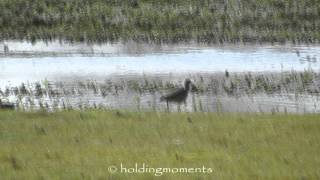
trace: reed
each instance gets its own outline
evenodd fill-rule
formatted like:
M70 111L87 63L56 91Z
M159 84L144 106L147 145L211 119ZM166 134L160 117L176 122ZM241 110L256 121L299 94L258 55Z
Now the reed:
M319 9L318 2L314 0L299 0L295 1L289 0L227 0L184 0L166 1L124 0L120 1L114 0L57 0L53 1L45 0L0 0L0 39L22 39L34 42L39 40L50 41L59 39L60 41L98 43L107 42L130 41L154 43L180 43L193 41L200 43L245 43L249 42L260 43L266 42L275 43L319 43L320 38L319 23Z
M45 81L33 83L25 84L24 83L17 87L8 87L4 89L0 89L0 97L5 100L15 96L15 104L21 109L40 109L48 107L52 110L57 109L71 109L96 108L107 107L103 102L106 102L131 96L132 102L128 101L125 102L132 105L132 109L143 110L142 106L142 102L149 103L149 110L158 110L163 111L165 107L159 106L159 100L161 95L181 86L182 79L169 80L164 77L160 77L156 78L144 76L135 76L127 79L117 80L117 78L103 80L105 81L80 80L72 82L51 82ZM194 82L198 91L191 92L192 100L191 102L193 111L218 111L218 109L208 109L200 97L203 96L217 97L215 101L219 101L219 97L253 97L258 94L265 94L271 96L279 95L288 97L294 94L297 96L306 96L319 97L320 89L320 74L311 70L300 72L295 71L275 73L238 73L228 72L227 77L225 73L203 74L197 74L192 76ZM90 101L84 100L80 100L85 97L91 97ZM69 99L74 100L74 102L65 102ZM148 97L149 102L145 102L145 97ZM217 108L222 106L217 104Z

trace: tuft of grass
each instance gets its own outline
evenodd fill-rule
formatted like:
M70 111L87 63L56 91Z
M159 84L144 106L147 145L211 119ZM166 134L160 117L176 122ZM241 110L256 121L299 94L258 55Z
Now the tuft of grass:
M52 113L42 112L30 112L0 111L0 179L151 179L155 178L153 173L136 174L114 173L108 173L108 167L113 165L119 168L121 163L127 167L134 167L135 163L140 164L144 163L151 167L210 167L214 171L209 174L196 173L190 174L176 174L165 173L158 179L320 179L320 154L320 126L319 115L284 115L278 114L274 115L206 113L175 113L139 112L88 110L89 111L65 111Z

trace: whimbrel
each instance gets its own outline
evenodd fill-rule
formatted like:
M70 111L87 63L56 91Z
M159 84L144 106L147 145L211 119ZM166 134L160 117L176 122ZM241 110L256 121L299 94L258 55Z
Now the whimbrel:
M182 88L180 88L173 92L163 96L160 99L160 101L166 101L167 105L167 109L169 110L169 102L174 102L180 104L183 102L186 103L186 98L187 100L188 93L190 89L190 85L193 85L193 89L194 88L196 89L194 85L193 84L190 79L186 79L184 83L184 87Z

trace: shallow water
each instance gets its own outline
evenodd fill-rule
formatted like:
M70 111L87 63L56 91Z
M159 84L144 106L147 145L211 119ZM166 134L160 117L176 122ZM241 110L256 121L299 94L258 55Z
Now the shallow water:
M191 77L196 74L203 73L213 74L226 71L233 73L237 72L268 73L276 72L313 70L317 73L320 69L320 46L249 46L232 46L216 47L183 45L161 46L140 44L109 44L97 45L77 44L73 45L55 42L50 44L40 43L34 45L24 42L5 42L0 45L0 52L0 87L3 91L7 87L11 88L24 83L31 84L38 82L49 81L53 83L58 82L66 82L85 81L89 79L95 81L103 81L114 76L132 77L151 76L160 78L167 81L173 81L181 84L185 77ZM235 97L223 95L208 94L190 94L187 105L179 107L183 111L193 111L201 109L201 111L248 112L271 112L275 111L284 112L319 112L319 105L318 96L285 94L277 95L267 95L262 93L248 96ZM87 105L92 106L99 105L110 108L118 108L146 110L165 110L167 106L159 101L160 96L165 92L160 92L139 94L132 92L122 92L117 95L110 95L103 97L84 91L85 96L81 95L64 96L55 99L42 97L39 101L53 102L57 104L68 101L71 106ZM9 96L9 101L16 101L15 97ZM171 110L177 110L178 106L172 105ZM4 52L4 46L8 47L9 51Z
M15 95L13 87L6 98L16 103L17 107L27 110L32 109L37 110L44 107L50 110L70 108L77 109L95 108L112 109L123 109L137 111L185 111L192 112L196 111L207 112L255 112L262 113L267 112L302 113L320 113L320 98L319 94L309 94L305 92L300 93L284 92L266 93L262 91L257 93L246 93L241 88L237 94L226 94L223 90L217 92L213 89L206 90L203 92L190 92L185 104L169 104L168 108L165 102L160 102L160 97L165 94L173 90L165 87L160 87L157 89L143 89L146 80L152 85L155 81L154 77L163 84L167 82L177 83L177 87L182 86L183 78L190 75L182 75L178 76L172 75L156 75L153 77L143 77L138 75L132 76L122 76L114 76L106 77L105 81L89 80L66 78L66 81L60 82L50 82L51 87L45 88L43 84L40 96L37 92L29 89L34 89L34 84L26 84L27 89L30 90L28 93ZM192 75L195 83L199 85L199 78L207 76L203 75ZM141 83L137 90L129 83L136 82Z

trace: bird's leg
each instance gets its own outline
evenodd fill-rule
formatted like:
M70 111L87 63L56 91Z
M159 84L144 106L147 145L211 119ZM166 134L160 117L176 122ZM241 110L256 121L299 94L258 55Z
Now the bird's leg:
M169 106L168 101L166 101L167 106L167 110L169 113Z

